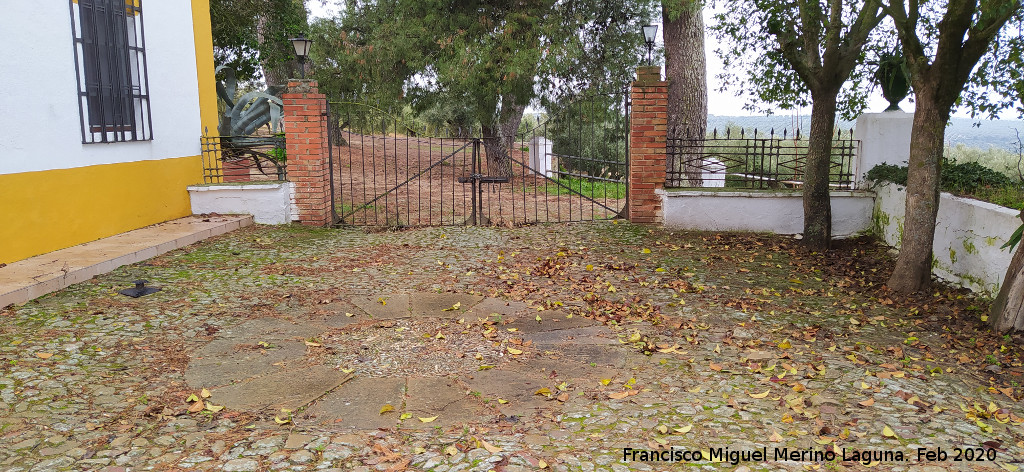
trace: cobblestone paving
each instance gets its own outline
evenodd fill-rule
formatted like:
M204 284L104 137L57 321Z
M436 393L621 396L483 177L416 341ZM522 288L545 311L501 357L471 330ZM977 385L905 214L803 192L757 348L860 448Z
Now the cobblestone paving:
M619 223L601 223L513 228L436 228L387 233L283 227L252 227L105 275L0 313L0 471L97 470L227 470L457 471L804 470L1017 470L1023 458L1020 352L1010 342L981 359L951 342L942 302L907 307L870 291L851 291L857 280L789 256L782 238L677 234ZM698 460L684 465L644 460L623 450L663 451L673 447L678 451L768 452L766 459ZM116 294L140 277L163 290L136 300ZM963 448L992 461L954 461L957 448ZM862 463L850 458L867 450L885 456ZM404 309L437 315L411 318L395 315ZM776 457L782 447L797 456Z

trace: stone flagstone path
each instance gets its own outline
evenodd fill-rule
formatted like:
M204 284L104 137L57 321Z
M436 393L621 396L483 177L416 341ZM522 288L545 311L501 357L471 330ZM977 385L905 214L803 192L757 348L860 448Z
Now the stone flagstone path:
M536 414L556 415L566 408L583 408L590 404L585 399L559 391L558 386L621 376L631 356L644 357L634 350L626 349L609 329L592 320L572 316L558 310L538 312L521 303L461 294L417 292L354 298L331 306L335 313L318 322L298 323L276 318L252 320L218 333L218 338L194 353L185 375L190 387L211 391L210 403L228 408L282 417L293 415L296 426L329 426L360 430L397 427L414 429L442 427L490 419L518 421ZM355 362L344 366L338 361L348 358L343 342L376 331L385 331L390 337L372 336L371 345L361 344L355 350L403 349L396 344L416 346L420 353L400 352L417 363L436 352L443 352L440 364L430 373L414 366L380 365L380 358L370 353L353 358ZM474 353L458 351L462 348L472 349ZM546 388L551 394L536 394Z

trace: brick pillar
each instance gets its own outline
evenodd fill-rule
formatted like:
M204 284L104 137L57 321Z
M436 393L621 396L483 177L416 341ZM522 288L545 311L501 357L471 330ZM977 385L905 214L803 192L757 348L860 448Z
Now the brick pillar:
M324 95L319 93L317 82L313 80L290 79L286 90L282 97L284 130L286 139L287 167L288 180L294 184L294 203L297 207L300 222L305 225L324 226L331 224L330 180L327 147L327 126L325 112L326 100Z
M661 223L663 217L661 197L656 192L664 187L666 176L667 97L667 83L661 79L660 67L654 66L638 67L638 78L631 89L631 129L630 134L628 218L633 223Z

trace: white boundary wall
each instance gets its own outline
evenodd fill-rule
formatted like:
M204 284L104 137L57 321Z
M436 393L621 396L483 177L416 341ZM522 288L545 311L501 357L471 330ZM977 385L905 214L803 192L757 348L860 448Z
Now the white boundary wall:
M774 191L714 191L692 190L668 190L660 192L663 201L664 225L669 228L693 230L770 232L778 234L798 234L803 232L803 213L802 194L798 192ZM873 193L860 191L836 191L831 193L833 236L837 238L850 237L870 230Z
M0 16L0 37L4 45L0 49L0 104L0 148L4 154L0 162L0 174L8 174L193 156L200 155L199 136L203 133L200 120L197 68L192 21L192 9L190 0L154 0L143 2L143 17L152 121L153 140L110 144L83 144L82 140L70 10L68 1L29 2L25 1L3 1L4 11Z
M985 202L958 197L942 192L939 208L933 245L933 274L946 281L979 292L995 295L998 291L1013 254L1007 249L999 249L1021 223L1016 210ZM884 184L877 187L872 230L889 245L897 249L901 247L904 229L906 196L905 188L895 184Z
M293 221L294 210L293 201L293 186L291 182L275 182L269 183L235 184L212 184L188 186L193 214L215 213L222 214L251 214L257 224L287 224Z

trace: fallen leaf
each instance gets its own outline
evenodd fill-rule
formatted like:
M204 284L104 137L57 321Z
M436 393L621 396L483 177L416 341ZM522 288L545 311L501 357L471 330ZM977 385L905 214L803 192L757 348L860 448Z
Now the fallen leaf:
M36 352L35 355L39 358L44 359L48 359L52 357L53 355L52 353L44 352Z
M723 368L724 367L720 364L714 363L710 363L709 366L710 369L716 371L721 371Z
M778 346L781 349L788 349L792 348L792 346L791 342L787 339L779 343Z
M347 312L346 311L345 316L350 317L354 317L355 315L355 314Z
M887 425L883 427L882 434L885 437L897 438L896 433Z
M482 439L477 439L480 444L483 448L489 452L493 453L497 453L502 452L502 448L492 445L486 441Z
M188 411L192 413L196 413L204 409L205 405L203 401L199 400L194 403L188 408Z
M203 398L208 398L211 396L211 392L208 389L204 388L201 391L200 396Z
M544 469L548 467L548 464L543 460L538 460L538 468L540 469Z
M454 446L453 445L449 445L444 450L446 454L453 456L459 454L459 453L458 449Z
M438 417L439 416L434 416L432 417L421 417L417 418L422 422L425 423L429 423L435 421Z
M685 434L692 430L693 426L694 425L690 424L679 428L675 428L672 430L676 433L681 434Z
M523 351L521 350L510 347L508 347L507 350L510 354L514 355L518 355L523 354Z
M283 419L278 416L275 416L274 421L278 424L286 424L291 422L291 418L285 418Z
M304 341L305 345L311 347L321 347L322 345L322 344L314 342L308 341Z
M873 397L866 400L857 403L860 405L866 407L872 406L875 402L875 400Z
M643 248L641 252L644 254L650 254L651 252L651 250L647 248Z
M629 396L629 392L628 392L622 391L624 392L617 392L609 394L609 398L614 399L621 399L626 397Z
M541 395L550 396L552 393L550 389L546 387L544 387L539 389L533 394L537 395Z
M458 310L461 306L461 302L457 302L449 308L444 309L443 311L453 311Z
M220 411L224 409L226 407L222 406L218 406L207 403L205 408L210 411L215 413Z
M381 408L379 412L380 416L388 412L394 411L395 409L396 408L392 405L390 404L386 404L381 407Z
M569 395L568 392L564 392L556 397L557 400L564 403L565 402L569 399Z
M196 402L200 401L199 397L197 395L193 394L191 394L186 400L186 402Z
M402 413L399 418L401 420L406 420L412 418L412 414L410 413Z
M497 400L499 404L505 404L509 403L509 401L504 399L498 398Z
M353 368L346 369L344 368L340 368L340 370L344 373L348 374L354 372L355 369Z
M785 439L777 432L773 428L771 436L769 437L769 441L776 443L781 442Z
M762 393L753 394L753 393L748 395L752 398L759 399L761 399L766 398L770 393L770 389Z

